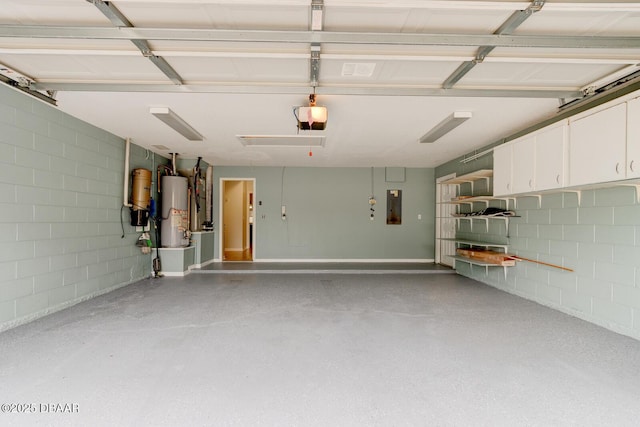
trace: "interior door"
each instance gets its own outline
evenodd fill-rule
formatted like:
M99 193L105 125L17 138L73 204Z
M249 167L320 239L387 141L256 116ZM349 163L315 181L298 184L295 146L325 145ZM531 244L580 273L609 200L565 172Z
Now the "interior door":
M223 180L221 187L222 226L221 247L222 259L226 261L252 261L253 257L254 241L253 236L248 234L253 232L253 224L250 223L252 206L250 206L251 201L248 195L253 192L254 184L254 180Z

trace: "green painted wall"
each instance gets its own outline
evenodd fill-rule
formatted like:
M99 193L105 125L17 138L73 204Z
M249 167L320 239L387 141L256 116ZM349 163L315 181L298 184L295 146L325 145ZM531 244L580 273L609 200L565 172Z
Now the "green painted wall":
M214 166L214 215L218 231L220 188L220 178L256 178L256 259L311 259L315 260L382 259L402 259L421 260L434 258L434 232L435 192L434 169L406 168L406 182L385 182L385 168L374 168L374 192L377 202L374 222L370 220L368 199L371 192L371 168L334 168L290 167L284 168L266 167L236 167ZM402 225L386 225L386 189L403 189ZM286 206L287 220L281 220L281 204ZM215 258L220 258L219 240L216 239Z
M138 235L128 224L128 211L123 211L125 237L121 238L121 213L124 167L124 140L64 113L58 109L0 84L0 330L25 322L143 278L150 275L150 255L143 255L135 245ZM131 167L154 168L154 155L133 144L131 152Z

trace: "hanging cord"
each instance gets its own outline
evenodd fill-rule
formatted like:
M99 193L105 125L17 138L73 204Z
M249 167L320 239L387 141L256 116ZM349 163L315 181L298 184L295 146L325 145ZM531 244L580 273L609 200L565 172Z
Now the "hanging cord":
M152 261L152 269L155 278L159 277L159 273L160 269L158 268L161 264L160 253L160 239L158 223L160 218L157 216L153 218L155 234L156 246L156 253L157 265Z
M371 167L371 197L374 197L374 167Z
M296 133L298 134L300 133L300 129L299 118L296 112L296 108L298 107L293 107L292 110L292 112L296 120Z
M123 205L121 206L120 219L122 231L121 239L124 239L125 237L124 222L122 216L125 205Z
M281 206L285 205L284 204L284 183L285 171L285 167L283 166L281 174Z
M282 169L281 180L281 209L283 209L285 205L284 202L284 188L285 172L286 168L284 165ZM281 219L284 220L287 218L286 213L281 211Z
M375 211L374 206L376 202L374 194L374 167L371 167L371 193L369 198L370 214L370 220L374 220L374 215Z

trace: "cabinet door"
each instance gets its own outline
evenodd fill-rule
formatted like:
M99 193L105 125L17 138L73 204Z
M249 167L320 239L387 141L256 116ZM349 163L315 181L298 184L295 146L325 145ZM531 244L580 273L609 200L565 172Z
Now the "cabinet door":
M494 148L493 153L494 170L493 175L493 194L496 196L502 196L512 194L512 188L511 184L512 176L512 144L504 145Z
M536 139L533 135L517 141L513 144L512 161L512 193L523 193L535 190L535 155Z
M612 181L625 178L626 124L626 103L620 104L576 120L570 123L570 186Z
M640 98L636 98L628 102L627 107L627 156L626 160L627 164L627 178L636 178L640 177Z
M542 131L536 135L536 190L545 190L565 187L566 178L567 148L567 137L568 125L565 120L560 126L556 125Z

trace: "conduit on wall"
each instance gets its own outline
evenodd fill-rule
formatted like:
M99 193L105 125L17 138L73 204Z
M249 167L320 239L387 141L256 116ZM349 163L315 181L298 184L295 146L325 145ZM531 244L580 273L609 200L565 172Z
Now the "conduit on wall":
M130 149L131 139L126 137L125 142L125 150L124 169L123 192L123 206L128 207L132 207L132 204L128 202L129 186L129 173L130 153Z
M212 209L213 180L213 166L209 165L206 171L205 184L206 188L205 197L205 202L206 206L205 213L205 222L203 225L203 229L208 230L213 230Z

